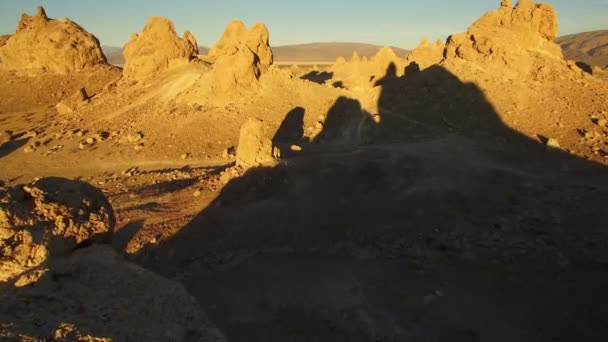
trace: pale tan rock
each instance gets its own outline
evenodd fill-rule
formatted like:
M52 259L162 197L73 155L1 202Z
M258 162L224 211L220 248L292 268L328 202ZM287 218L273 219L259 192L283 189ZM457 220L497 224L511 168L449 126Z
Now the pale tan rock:
M236 153L236 160L237 166L246 167L244 168L257 166L264 163L270 162L274 160L273 153L273 146L271 140L266 136L264 122L257 119L248 119L243 125L240 130L240 135L239 142Z
M88 96L84 88L81 88L78 90L69 97L56 105L57 112L62 115L71 113L79 109L83 105L88 102Z
M131 79L141 79L149 77L157 73L168 69L174 65L186 64L197 56L198 48L196 40L190 32L186 31L183 38L179 37L172 22L168 19L159 17L151 17L148 21L140 35L136 34L132 35L130 40L124 47L125 66L123 72L125 77Z
M240 21L235 21L230 22L219 41L211 48L208 54L208 60L213 64L213 68L209 77L209 82L216 84L222 92L229 92L238 87L249 87L257 81L263 73L267 72L273 61L273 56L269 44L269 32L264 24L258 23L249 29Z
M99 42L97 38L69 19L49 19L42 7L38 7L37 13L33 16L23 14L14 35L0 37L0 56L2 68L10 70L32 70L63 74L71 72L84 70L99 65L106 65L106 59L102 52Z

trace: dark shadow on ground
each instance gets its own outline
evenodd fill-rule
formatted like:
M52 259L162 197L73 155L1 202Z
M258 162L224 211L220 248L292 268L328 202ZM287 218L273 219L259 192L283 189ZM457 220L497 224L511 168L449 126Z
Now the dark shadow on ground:
M306 154L274 167L255 168L226 185L218 197L175 236L152 249L142 251L135 259L168 277L179 277L232 341L284 340L291 337L306 340L381 340L390 341L413 340L607 340L608 328L604 325L606 292L598 284L608 285L605 266L608 255L604 207L608 200L608 173L605 167L545 146L505 126L477 85L464 83L439 65L420 71L412 66L406 77L397 77L393 66L378 84L382 87L377 118L364 111L358 101L344 97L338 99L328 114L323 130Z
M317 71L312 71L307 74L301 77L301 79L307 80L315 83L322 84L323 84L329 80L331 80L333 76L333 72Z
M296 107L288 112L274 136L272 140L273 146L279 149L282 157L288 157L292 151L290 148L293 145L299 145L309 142L304 137L304 127L303 129L304 121L305 109L301 107Z
M26 145L30 138L28 137L29 138L24 138L15 140L11 140L7 142L6 142L0 146L0 158L4 157L19 149L25 145Z
M608 201L608 173L605 167L541 144L505 126L494 108L475 84L464 83L439 65L418 72L413 65L406 77L397 77L393 66L378 83L382 88L376 118L365 111L357 100L340 97L328 113L323 130L305 154L272 167L254 168L227 184L215 200L175 236L134 256L139 263L170 278L181 280L232 342L301 340L330 341L495 341L608 340L606 296L608 247L604 206ZM278 136L298 136L303 108L293 108Z

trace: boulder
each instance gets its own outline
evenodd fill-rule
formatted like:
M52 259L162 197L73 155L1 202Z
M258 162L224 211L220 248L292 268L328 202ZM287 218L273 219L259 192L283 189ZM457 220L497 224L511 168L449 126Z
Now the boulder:
M0 58L2 62L2 68L10 70L32 70L63 74L82 70L107 63L97 38L69 19L49 19L42 7L38 7L37 14L30 16L24 13L18 24L15 34L0 37Z
M54 177L39 180L27 185L0 189L0 283L31 268L41 265L51 257L65 255L79 247L94 243L107 243L111 238L115 224L114 213L108 201L100 191L89 184L77 181Z
M273 153L273 146L271 141L266 135L264 123L263 121L256 119L249 119L241 126L240 133L239 142L236 153L236 165L245 168L257 166L274 160Z
M174 25L169 19L158 17L150 17L141 34L133 34L130 40L124 47L123 53L125 58L124 77L131 79L143 79L176 65L186 64L198 55L198 46L195 38L189 31L185 31L183 39L177 35Z
M89 98L84 88L81 88L75 92L67 98L56 105L57 112L61 115L71 113L79 109L82 105L86 104L89 100Z

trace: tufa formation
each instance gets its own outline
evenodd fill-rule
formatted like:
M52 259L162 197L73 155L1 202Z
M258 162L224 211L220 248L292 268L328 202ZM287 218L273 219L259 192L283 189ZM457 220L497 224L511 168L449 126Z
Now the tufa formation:
M448 40L445 52L445 65L456 66L463 62L473 63L479 65L484 65L484 69L491 68L497 68L502 69L513 77L515 75L528 74L540 68L550 69L548 65L565 64L560 46L554 42L558 31L557 15L553 7L549 4L537 4L530 0L520 0L516 6L512 6L511 1L503 0L499 9L486 13L469 27L467 32L451 36Z
M264 24L258 23L249 29L240 21L235 20L228 24L221 39L210 49L207 58L213 65L212 74L211 78L224 92L240 86L248 87L255 83L269 68L273 62L273 55L269 43L269 33L267 28Z
M124 76L131 79L143 79L174 66L187 63L196 57L198 52L198 46L195 38L189 31L185 31L183 39L177 35L174 25L169 19L158 17L151 17L148 21L140 35L134 33L131 37L130 41L124 46L124 55L125 59Z
M79 71L99 65L107 64L97 38L69 19L49 19L42 7L37 7L37 13L33 16L23 14L18 24L15 34L0 37L0 57L2 61L2 68L10 70L33 71L43 71L62 74Z

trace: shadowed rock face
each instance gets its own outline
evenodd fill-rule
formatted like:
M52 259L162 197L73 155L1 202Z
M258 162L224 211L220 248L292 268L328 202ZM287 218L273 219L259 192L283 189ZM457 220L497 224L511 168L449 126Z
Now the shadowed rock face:
M183 38L180 38L177 34L173 23L169 19L158 17L151 17L148 21L140 35L134 33L124 48L125 65L124 70L124 76L133 79L138 79L145 78L155 73L168 69L172 66L187 63L197 55L198 51L197 43L194 37L189 31L185 31Z
M38 7L37 13L32 16L24 14L18 24L15 34L0 37L0 56L3 68L11 70L39 70L63 74L81 70L99 65L107 64L97 38L69 19L49 19L42 7Z

